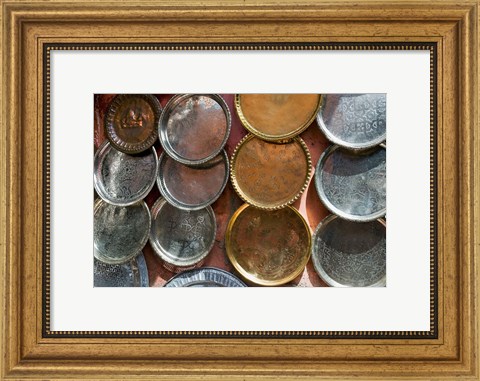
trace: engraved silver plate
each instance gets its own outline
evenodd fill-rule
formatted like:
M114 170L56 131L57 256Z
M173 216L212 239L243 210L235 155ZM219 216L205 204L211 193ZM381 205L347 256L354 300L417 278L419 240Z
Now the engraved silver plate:
M317 274L329 285L335 287L383 287L386 283L386 222L380 219L374 221L361 223L344 220L334 215L329 215L318 226L313 236L312 259Z
M128 206L117 206L107 203L100 199L96 200L94 210L94 256L101 261L110 264L120 264L128 261L137 255L144 247L148 239L151 223L150 212L145 202L141 201L135 204Z
M248 287L241 280L226 271L217 268L209 267L186 271L179 274L170 279L163 287Z
M325 150L317 164L315 176L315 185L319 196L325 206L333 213L348 220L357 221L371 221L385 216L386 210L386 147L382 145L370 150L357 153L343 149L333 144Z
M197 264L207 256L214 245L216 232L216 222L214 212L210 206L197 210L190 211L177 208L167 203L165 199L159 198L153 206L151 211L152 221L149 240L152 247L158 256L168 264L177 267L184 268Z
M210 161L200 166L193 167L184 165L174 160L164 153L160 156L158 168L157 184L161 194L169 203L178 208L186 210L196 210L201 209L211 204L216 201L223 191L227 183L229 174L229 164L226 152L223 150L220 154Z
M139 253L139 255L124 264L114 265L104 263L94 258L94 287L149 287L149 281L147 267L143 253Z
M184 164L191 165L196 165L207 162L219 154L225 145L229 136L231 127L231 117L229 109L222 97L216 94L180 94L170 99L163 111L160 118L158 135L165 152L174 159Z
M126 154L117 150L111 145L109 141L105 141L95 155L94 162L94 186L99 196L104 200L109 203L120 206L125 206L133 204L145 198L154 186L156 178L158 161L156 152L153 147L141 153L134 155Z
M320 128L327 138L332 142L343 147L351 149L363 149L370 148L379 144L386 140L386 94L331 94L322 96L322 105L317 117L317 122Z

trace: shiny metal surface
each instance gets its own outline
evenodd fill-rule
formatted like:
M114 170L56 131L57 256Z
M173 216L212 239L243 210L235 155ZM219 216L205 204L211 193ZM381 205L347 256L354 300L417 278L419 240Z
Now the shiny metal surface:
M210 161L199 166L193 167L182 164L174 160L164 153L160 156L159 161L157 180L157 185L162 195L169 203L178 208L188 210L196 210L204 208L216 201L223 191L228 181L229 171L229 164L226 152L223 150L220 154Z
M331 94L322 96L322 105L317 117L317 122L320 128L327 138L334 143L347 148L354 149L363 149L370 148L386 140L386 94L371 94Z
M110 264L118 264L127 262L141 251L147 242L151 225L150 212L145 202L141 201L135 204L128 206L116 206L108 203L98 198L94 207L94 256L101 261Z
M311 239L310 230L306 222L297 210L289 206L285 208L273 211L266 211L244 204L233 215L227 228L226 237L226 251L229 259L238 272L246 279L258 285L273 286L284 284L292 280L304 270L310 256L311 246Z
M153 147L146 151L135 155L129 155L115 149L108 140L103 143L95 154L94 163L94 183L95 189L100 197L107 202L119 206L125 206L133 204L143 199L150 191L153 187L156 179L158 158Z
M162 146L167 154L174 159L186 165L195 165L207 162L219 154L225 145L229 136L231 127L231 116L228 106L220 95L216 94L179 94L170 99L162 112L158 128L158 132Z
M310 154L303 140L298 137L287 143L281 144L264 141L249 133L237 146L231 160L231 179L233 187L241 198L246 202L259 208L269 210L281 208L294 202L306 188L311 177L312 170Z
M186 271L179 274L170 279L163 287L248 287L241 280L224 270L210 267L207 267Z
M328 285L336 287L383 287L386 283L386 224L384 220L377 220L369 222L360 223L344 220L334 215L330 215L321 222L314 233L312 245L312 259L316 272Z
M157 138L157 127L161 112L161 106L157 98L153 95L139 94L120 94L113 99L108 109L105 119L105 127L108 138L114 147L119 150L126 153L133 154L144 151L151 147L155 142Z
M104 263L94 258L94 287L149 287L148 273L145 260L143 253L139 253L139 255L124 264L114 265Z
M386 149L384 145L379 146L370 150L357 153L343 149L338 146L332 145L325 150L317 164L315 178L315 185L319 196L324 205L333 213L343 218L354 221L372 221L384 216L386 212Z
M259 138L270 141L276 141L290 139L296 136L302 132L312 123L316 116L320 106L321 95L315 94L237 94L235 97L235 104L238 115L244 127Z
M166 202L164 198L159 198L151 208L152 222L149 239L151 245L155 252L161 259L175 268L188 267L196 264L203 260L209 253L213 246L215 240L216 230L216 222L214 213L210 205L200 210L183 210L175 207Z

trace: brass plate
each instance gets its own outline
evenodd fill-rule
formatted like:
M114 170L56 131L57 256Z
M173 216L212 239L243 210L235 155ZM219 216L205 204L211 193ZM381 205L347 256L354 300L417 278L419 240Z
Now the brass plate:
M259 139L250 133L238 143L231 160L231 178L233 187L241 198L248 203L262 209L272 210L282 208L294 202L301 195L308 185L312 172L312 167L310 154L306 145L302 139L298 137L287 143L283 144L269 142Z
M142 152L153 146L158 136L158 132L157 128L161 112L161 106L157 98L153 95L137 94L120 94L113 99L109 107L105 120L105 126L107 137L115 148L127 154L133 154Z
M235 94L235 105L239 118L246 129L257 136L265 140L272 141L280 141L290 139L296 136L305 130L315 119L321 104L321 95L315 94Z
M295 208L289 206L280 210L266 211L244 204L233 215L228 225L226 235L226 251L229 259L238 272L246 279L258 285L271 286L282 285L296 278L304 269L311 255L311 235L310 230L305 220Z

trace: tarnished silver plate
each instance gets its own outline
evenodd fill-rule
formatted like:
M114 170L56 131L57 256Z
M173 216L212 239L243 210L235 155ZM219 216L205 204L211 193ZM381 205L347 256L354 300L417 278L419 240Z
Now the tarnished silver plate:
M325 206L333 213L343 218L354 221L371 221L384 216L386 212L386 149L384 145L379 146L368 151L354 152L343 149L333 144L325 150L317 164L315 176L315 185L319 196Z
M181 164L163 153L159 159L157 182L160 192L167 202L178 208L188 210L196 210L204 208L216 201L223 191L228 181L229 171L229 164L226 152L223 150L220 154L210 161L199 166L194 167Z
M163 111L160 118L158 135L165 152L174 159L184 164L191 165L196 165L207 162L219 154L225 145L229 136L231 127L231 116L228 106L220 95L214 94L179 94L170 99Z
M151 245L155 252L167 265L169 270L176 272L190 268L200 262L208 255L214 244L216 232L216 222L214 212L210 206L197 210L183 210L175 207L166 202L164 198L159 198L153 206L151 211L152 221L149 240Z
M135 204L128 206L118 206L107 203L101 199L97 199L94 208L94 256L101 261L110 264L119 264L127 262L138 254L144 247L148 239L151 223L150 216L150 212L145 202L141 201Z
M221 269L210 267L201 268L187 271L179 274L170 279L163 287L248 287L242 281L233 275Z
M329 285L335 287L383 287L386 283L386 223L381 219L369 222L359 223L345 220L329 214L318 226L313 236L312 259L317 274Z
M133 204L145 198L154 186L156 178L158 161L156 152L153 147L146 151L135 155L129 155L117 150L111 145L109 141L105 141L96 153L94 160L94 186L99 196L104 200L109 203L120 206L125 206Z
M386 140L386 94L372 94L331 94L322 96L322 105L317 117L317 122L321 130L329 140L338 145L351 149L363 149L370 148Z
M149 287L149 281L147 267L143 253L139 253L139 255L124 264L114 265L104 263L94 258L94 287Z

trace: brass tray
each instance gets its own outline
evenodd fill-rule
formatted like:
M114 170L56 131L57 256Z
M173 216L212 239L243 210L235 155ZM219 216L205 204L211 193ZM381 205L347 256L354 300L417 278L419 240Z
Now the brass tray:
M315 94L235 94L235 107L240 120L245 128L252 133L262 139L270 141L284 141L292 138L298 135L310 126L316 117L321 105L321 95Z
M311 234L307 222L295 208L289 206L285 208L273 211L266 211L244 204L234 214L228 223L225 240L227 256L240 275L254 284L266 286L275 286L284 284L292 280L302 273L311 255Z
M310 154L306 145L302 139L297 137L285 144L269 142L257 138L253 134L249 134L240 141L236 148L231 160L231 179L233 187L243 201L262 209L271 210L283 208L298 199L308 186L312 172L312 166Z

